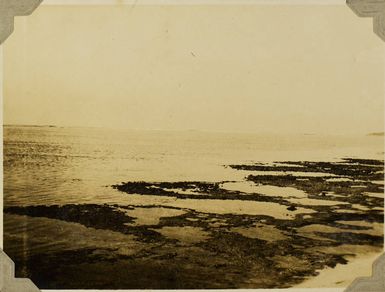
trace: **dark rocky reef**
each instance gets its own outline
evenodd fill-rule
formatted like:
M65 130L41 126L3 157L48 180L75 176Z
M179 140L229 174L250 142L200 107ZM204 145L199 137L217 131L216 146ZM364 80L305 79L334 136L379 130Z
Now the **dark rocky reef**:
M20 214L36 217L53 218L71 222L75 222L95 228L101 228L135 235L136 240L143 244L143 250L134 255L126 256L115 254L115 250L86 249L74 250L52 253L45 255L32 255L26 259L16 258L16 274L20 277L28 276L43 289L88 289L92 288L103 289L119 289L123 288L138 289L217 288L288 287L300 282L305 278L317 274L316 270L327 266L332 267L339 263L346 263L343 255L316 253L306 250L318 246L338 246L346 242L346 237L337 237L331 241L318 240L303 237L297 234L291 225L267 216L260 216L204 213L184 208L185 214L172 217L163 217L157 225L132 227L123 225L131 219L124 216L115 217L116 208L133 208L137 206L103 206L105 223L94 222L81 219L85 209L93 208L89 205L42 206L6 209L6 214ZM164 227L179 227L182 233L185 226L199 228L208 234L208 239L186 245L166 237L159 232ZM232 230L238 227L249 228L258 224L281 230L286 236L286 240L268 241L256 238L249 238ZM365 244L370 240L378 245L382 243L382 237L362 237L357 236L355 244ZM290 269L281 266L283 258L290 259L291 263ZM72 216L62 216L67 211L71 212ZM147 208L156 208L160 206L151 206ZM80 273L83 277L74 277ZM214 223L221 223L218 227Z
M343 177L356 179L377 180L382 180L384 177L384 161L379 160L367 159L345 158L339 162L321 162L299 161L292 161L274 162L281 165L266 165L262 164L242 165L229 165L229 167L239 170L258 171L300 172L311 172L324 173L330 175L338 175L339 177ZM285 166L280 164L286 164Z
M253 164L249 165L230 165L232 169L245 171L245 180L260 185L295 188L306 193L307 198L291 202L288 197L225 189L222 185L226 181L216 182L187 181L181 182L125 182L112 187L126 194L170 197L176 200L223 200L269 202L285 206L289 214L303 207L313 212L306 214L298 213L289 219L279 219L273 216L261 215L211 213L199 211L192 206L184 208L160 205L122 205L70 204L66 205L10 207L4 208L5 216L12 214L46 218L59 220L81 224L89 228L108 230L134 236L133 240L141 246L141 250L131 255L123 255L111 248L86 248L62 251L48 254L35 254L22 258L12 257L16 263L16 273L18 277L30 277L41 289L168 289L285 288L290 287L318 274L317 270L347 263L346 255L352 255L351 251L344 251L344 245L366 246L380 249L383 245L383 234L372 226L384 223L384 200L377 196L367 196L366 192L378 194L383 193L383 184L372 181L383 180L383 161L376 160L347 158L339 162L280 162L276 165ZM179 210L178 215L164 215L154 224L136 224L134 215L128 215L127 211L144 208L155 211L159 208ZM182 234L192 232L192 238L201 240L186 241L175 235ZM297 175L286 173L299 171L305 173L315 172L325 174L320 176ZM275 171L277 175L253 173L255 171ZM306 199L320 200L320 205L307 203ZM307 228L312 231L306 232L302 229Z

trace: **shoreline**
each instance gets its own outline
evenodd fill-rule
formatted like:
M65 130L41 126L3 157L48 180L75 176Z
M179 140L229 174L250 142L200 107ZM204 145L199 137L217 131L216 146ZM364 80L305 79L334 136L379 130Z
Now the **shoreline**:
M307 279L301 283L292 287L293 288L315 288L313 287L322 288L346 288L357 278L364 277L368 277L372 276L372 267L373 263L385 250L383 247L382 251L369 253L365 254L359 254L354 257L352 256L347 257L348 263L346 264L338 264L333 268L328 267L324 269L320 270L318 275L314 277Z

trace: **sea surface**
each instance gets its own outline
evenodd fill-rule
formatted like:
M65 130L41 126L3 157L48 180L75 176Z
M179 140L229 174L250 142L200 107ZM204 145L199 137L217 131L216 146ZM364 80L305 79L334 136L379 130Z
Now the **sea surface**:
M140 131L93 128L27 127L6 126L4 130L4 198L5 206L16 205L81 203L99 203L126 202L126 195L107 187L125 181L216 181L233 180L244 176L244 174L222 166L232 164L293 160L332 161L347 157L383 159L383 137L371 136L293 135L232 134L191 131L182 132Z
M318 259L312 257L322 248L329 251L325 257L325 267L343 263L347 259L341 257L341 247L346 247L349 253L379 252L379 237L383 237L383 220L372 219L383 215L383 203L374 207L375 198L383 198L383 180L352 186L370 194L364 204L340 194L341 201L336 201L339 194L331 195L330 200L322 200L293 185L270 185L244 179L249 175L256 175L267 172L228 167L232 165L276 165L278 171L270 170L266 174L276 175L281 173L280 163L296 161L340 163L345 157L383 161L384 140L382 136L358 135L326 135L304 134L293 135L228 133L215 133L199 131L146 131L98 128L26 126L5 126L3 130L4 162L4 236L5 250L16 263L17 275L30 277L43 288L240 288L262 288L275 287L274 280L278 281L276 287L289 287L311 276L303 272ZM309 250L306 257L292 253L293 247L283 248L279 255L260 254L259 258L282 263L273 279L258 281L258 275L266 278L264 263L246 254L250 245L277 244L290 238L296 241L293 246L302 244L301 237L314 241L313 245L305 245ZM350 236L360 230L370 230L366 235L351 237L356 249L345 239L322 238L319 230L332 233L346 231L346 220L355 223L356 229L350 231ZM325 208L333 208L333 212L355 216L340 218L341 223L326 231L315 215L327 212ZM173 186L177 183L195 182L219 184L226 196L237 194L233 199L216 197L216 192L210 191L212 196L204 199L198 197L206 194L198 183L192 187L181 184ZM302 173L299 165L297 171L284 171L285 175L314 178L323 177L326 172L308 171ZM99 275L96 281L91 275L100 270L119 276L111 282ZM201 272L197 258L209 257L213 266ZM136 267L141 275L131 274L132 278L122 277L121 269L133 272L128 267ZM71 281L73 265L77 265L77 273L83 273L84 278L77 281ZM225 243L244 242L235 255ZM241 194L263 194L270 199L245 199ZM295 226L298 237L292 238L290 220L303 220ZM331 173L328 178L336 181L351 180ZM217 279L209 274L215 270L225 275ZM83 264L67 262L70 258L81 258ZM53 272L52 264L59 262L62 268ZM127 222L120 221L118 214L127 214ZM299 260L304 262L293 274L293 268ZM279 279L281 270L290 271L285 277ZM128 182L132 183L129 188L115 187ZM382 185L382 192L374 189L375 183ZM223 253L216 254L216 244L223 249ZM38 270L37 265L46 265L48 269ZM312 221L306 224L302 221L312 216ZM294 204L293 210L288 212L288 204ZM323 266L316 265L311 269L320 270ZM147 190L163 189L153 194ZM240 241L229 236L239 235ZM367 213L369 220L361 220ZM239 218L248 222L242 225ZM164 188L164 181L171 185ZM105 263L98 266L97 261Z

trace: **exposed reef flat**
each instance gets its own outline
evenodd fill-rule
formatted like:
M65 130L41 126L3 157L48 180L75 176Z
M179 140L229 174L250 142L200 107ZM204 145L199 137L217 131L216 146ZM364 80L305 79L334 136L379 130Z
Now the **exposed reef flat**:
M244 181L215 181L147 182L131 181L111 186L128 196L143 198L143 204L71 204L47 206L14 206L5 208L5 217L31 229L41 220L54 226L59 219L63 228L95 230L93 238L88 243L57 251L37 252L34 248L36 242L17 237L5 238L5 248L16 263L16 273L18 277L29 276L41 289L140 289L237 288L279 288L292 287L318 274L319 270L347 263L353 256L370 252L381 252L383 245L384 202L383 197L383 161L376 160L348 158L337 162L298 162L286 161L267 164L256 163L225 166L236 171L245 171ZM54 232L48 234L34 233L35 239L44 237L45 242L56 242L58 234ZM109 232L112 242L115 235L120 245L104 244L105 232ZM17 253L9 244L20 244L27 251L23 254ZM147 198L159 198L158 204L146 203ZM131 252L125 251L122 242L126 242Z

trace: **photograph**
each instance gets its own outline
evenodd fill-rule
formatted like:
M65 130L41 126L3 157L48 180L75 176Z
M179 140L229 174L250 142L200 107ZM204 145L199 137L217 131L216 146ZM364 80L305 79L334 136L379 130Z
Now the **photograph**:
M14 17L14 31L2 45L3 141L3 250L15 264L15 278L29 278L39 289L129 290L134 289L226 289L327 288L346 289L356 278L372 276L372 263L384 253L384 151L385 41L373 32L373 18L358 17L342 0L321 4L316 1L199 0L71 1L46 0L29 15Z

